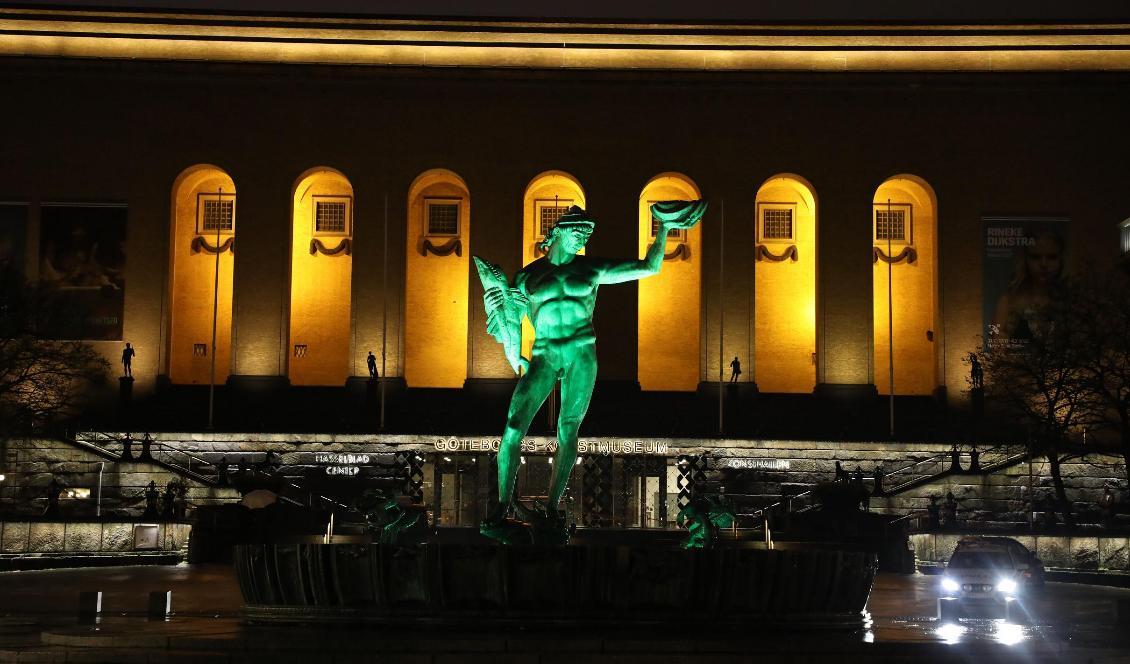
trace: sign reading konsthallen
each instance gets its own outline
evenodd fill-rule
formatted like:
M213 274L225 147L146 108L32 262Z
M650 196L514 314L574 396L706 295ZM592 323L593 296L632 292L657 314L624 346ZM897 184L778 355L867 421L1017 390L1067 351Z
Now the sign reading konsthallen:
M628 440L613 440L579 439L578 444L578 454L658 455L665 456L675 451L666 443L658 441ZM438 438L434 443L435 450L439 452L497 452L501 443L499 438L450 438ZM522 442L521 451L525 453L556 453L558 441L546 439L527 439Z
M786 459L758 458L725 458L718 461L718 467L743 470L758 470L787 471L790 467L790 462Z

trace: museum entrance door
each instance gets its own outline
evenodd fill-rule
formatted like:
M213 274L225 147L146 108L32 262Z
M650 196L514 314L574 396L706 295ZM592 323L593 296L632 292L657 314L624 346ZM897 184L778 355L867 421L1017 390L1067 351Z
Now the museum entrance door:
M434 498L436 526L477 526L480 520L485 517L488 504L485 500L488 492L484 475L484 468L489 465L476 455L452 455L437 457L434 467Z
M637 456L624 456L613 460L613 476L620 483L619 490L614 492L614 520L619 522L620 527L633 528L665 528L667 523L667 471L665 458Z

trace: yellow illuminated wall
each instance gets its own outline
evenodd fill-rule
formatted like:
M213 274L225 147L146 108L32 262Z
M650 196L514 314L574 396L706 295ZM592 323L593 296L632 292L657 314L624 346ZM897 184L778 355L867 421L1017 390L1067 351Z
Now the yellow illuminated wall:
M817 261L816 224L816 200L812 187L803 179L794 175L780 175L769 179L761 186L756 195L754 232L755 250L755 325L752 375L760 392L795 393L812 392L816 383L816 271ZM781 233L765 232L763 225L766 212L792 217L792 238L783 238Z
M909 210L910 224L909 243L892 243L891 251L895 256L911 248L917 256L913 263L905 259L891 265L894 344L895 393L902 395L930 395L938 384L935 366L935 340L937 303L936 284L936 201L932 188L921 179L902 174L886 181L875 191L874 204L884 211L889 198L892 209ZM874 381L880 394L890 394L888 296L888 263L881 259L873 265L874 331ZM873 246L885 256L888 252L887 241L874 241L874 208L871 212Z
M349 375L350 359L351 264L352 260L353 192L350 182L339 172L324 167L309 170L299 178L293 194L289 335L288 354L288 377L293 385L343 385ZM346 204L344 232L315 232L316 204L320 202L329 205Z
M226 380L230 372L233 274L234 259L232 249L235 227L235 187L233 181L224 171L209 165L198 165L185 170L175 181L172 191L170 262L172 266L170 284L168 337L166 370L169 378L174 384L208 384L210 380L212 327L214 296L218 294L216 324L215 379L218 384ZM204 232L202 218L205 201L232 203L232 229L220 231L218 243L216 231ZM219 254L209 250L226 245L229 238L233 241ZM219 266L218 281L216 277L217 256Z
M700 380L701 262L701 224L683 234L671 234L666 243L665 254L673 257L664 260L660 273L641 280L638 289L638 378L642 389L661 391L695 391ZM696 200L702 198L699 189L689 178L677 173L663 173L646 184L640 196L638 218L639 257L643 258L652 242L650 204L661 200Z
M560 171L547 171L535 177L526 188L523 206L523 222L522 265L527 265L543 255L537 251L537 244L544 238L540 233L539 210L544 206L567 206L575 205L586 208L585 195L579 182L570 174ZM528 320L523 319L522 354L528 359L534 338L534 331Z
M404 376L409 387L462 387L467 375L468 285L470 262L470 196L463 179L449 170L435 169L421 174L410 187L407 226L405 327L404 344L405 361ZM456 233L428 233L428 208L437 205L458 209Z

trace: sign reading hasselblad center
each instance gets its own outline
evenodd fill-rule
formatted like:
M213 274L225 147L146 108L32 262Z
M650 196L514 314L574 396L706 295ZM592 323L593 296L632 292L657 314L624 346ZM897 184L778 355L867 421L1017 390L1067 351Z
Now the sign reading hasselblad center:
M578 444L578 454L658 455L665 456L675 451L666 442L650 441L579 439ZM479 439L450 437L437 439L434 444L436 451L441 452L498 452L501 441L499 438L483 438ZM558 441L550 439L535 439L522 440L521 449L522 453L556 453Z

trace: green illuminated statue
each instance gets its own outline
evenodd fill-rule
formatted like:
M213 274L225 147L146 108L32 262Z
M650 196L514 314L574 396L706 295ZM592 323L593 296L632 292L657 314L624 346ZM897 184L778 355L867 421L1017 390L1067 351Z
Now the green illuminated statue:
M592 319L599 285L634 281L660 272L669 231L690 228L699 222L708 206L705 201L666 201L651 205L652 216L659 222L656 239L642 260L613 260L580 255L596 224L580 207L573 206L561 217L540 246L547 254L520 270L512 286L500 268L475 256L476 266L483 284L488 332L503 344L507 359L520 378L514 392L498 456L499 505L481 525L481 533L504 542L512 541L513 526L506 519L513 508L533 524L535 531L561 533L561 542L566 538L557 509L575 462L579 427L589 405L598 370ZM544 513L517 505L514 493L520 458L520 444L532 420L558 380L562 381L558 431L558 444ZM530 359L521 356L521 322L526 315L533 325L535 337Z

